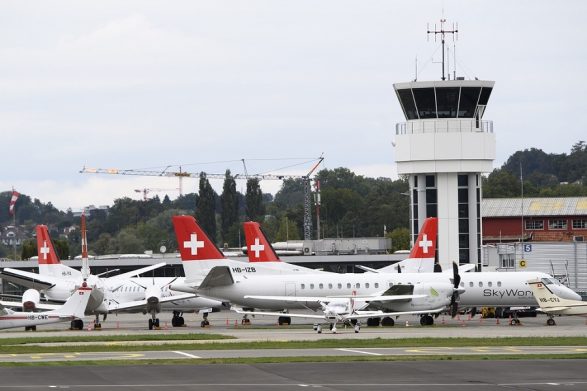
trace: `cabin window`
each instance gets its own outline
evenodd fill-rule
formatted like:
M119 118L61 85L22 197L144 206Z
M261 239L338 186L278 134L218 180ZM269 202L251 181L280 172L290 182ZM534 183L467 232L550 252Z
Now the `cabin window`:
M338 289L342 289L342 283L338 283Z
M492 283L490 280L488 283L488 287L492 287Z
M377 283L374 283L374 285L376 289L379 288L379 283L375 282Z
M502 285L500 281L498 281L497 284L498 287L502 287L500 286Z
M471 281L469 284L470 287L474 287L474 283Z
M366 283L365 286L366 289L368 289L370 285L369 283Z
M310 284L310 289L314 289L314 284Z
M305 289L305 284L301 284L301 289Z
M332 283L329 283L328 286L329 289L332 289L333 287Z
M351 289L351 283L347 283L347 289Z
M360 283L356 283L356 288L359 289L360 287Z
M483 287L483 282L481 281L479 281L478 285L480 286L478 287Z
M319 285L319 289L323 289L323 285L321 282Z

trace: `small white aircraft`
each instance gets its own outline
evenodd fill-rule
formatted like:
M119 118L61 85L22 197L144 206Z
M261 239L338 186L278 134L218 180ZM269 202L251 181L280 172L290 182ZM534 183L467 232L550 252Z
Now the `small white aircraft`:
M528 281L528 283L540 308L540 311L546 313L548 316L547 325L554 326L556 323L552 316L557 315L572 315L587 316L587 302L579 300L573 300L562 298L555 294L553 288L551 287L561 285L560 282L553 278L543 278Z
M0 305L0 329L14 328L23 326L28 330L33 330L39 325L70 321L76 318L83 318L87 304L89 300L92 289L86 286L78 287L62 306L54 306L58 309L44 312L17 312Z

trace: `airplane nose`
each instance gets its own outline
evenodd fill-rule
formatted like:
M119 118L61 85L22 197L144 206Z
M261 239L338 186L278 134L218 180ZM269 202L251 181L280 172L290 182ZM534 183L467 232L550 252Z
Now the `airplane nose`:
M559 295L560 297L571 300L575 300L582 301L582 297L571 289L567 287L563 286L559 288L561 291Z

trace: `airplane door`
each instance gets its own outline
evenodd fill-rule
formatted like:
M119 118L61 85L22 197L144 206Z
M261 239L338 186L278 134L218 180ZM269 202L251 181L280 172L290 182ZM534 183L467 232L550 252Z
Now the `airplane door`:
M296 283L294 282L286 282L285 285L285 296L296 296Z

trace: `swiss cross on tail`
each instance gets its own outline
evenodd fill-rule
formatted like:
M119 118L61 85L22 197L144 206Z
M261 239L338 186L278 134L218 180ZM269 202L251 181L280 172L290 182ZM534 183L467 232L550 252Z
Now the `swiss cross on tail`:
M435 258L438 223L438 218L427 218L424 222L417 239L410 253L409 258Z
M280 261L278 257L265 235L258 222L244 222L244 228L249 262L276 262Z
M47 226L43 225L37 225L36 228L37 243L38 255L38 260L39 264L60 264L60 261L55 251L50 238L48 231Z
M180 254L183 261L205 260L224 259L224 255L220 251L208 237L198 224L193 216L173 216L172 219Z

